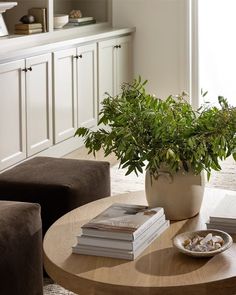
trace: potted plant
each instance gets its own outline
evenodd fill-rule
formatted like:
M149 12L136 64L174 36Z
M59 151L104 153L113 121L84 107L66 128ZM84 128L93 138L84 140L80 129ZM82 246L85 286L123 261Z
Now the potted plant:
M197 214L200 209L204 189L203 185L204 179L202 171L206 171L209 179L212 169L217 170L221 169L219 162L231 155L236 159L236 108L229 106L226 99L218 97L219 107L206 105L194 110L188 101L186 92L176 96L171 95L164 100L159 99L145 92L146 81L142 82L140 78L131 84L123 84L121 94L114 97L107 95L102 104L103 108L100 113L99 128L96 132L85 128L79 128L75 135L84 137L85 145L90 151L94 153L102 148L106 156L114 152L120 163L120 167L128 169L126 175L134 171L136 174L146 172L146 179L145 183L147 200L150 206L160 206L164 207L167 217L173 220L188 218Z

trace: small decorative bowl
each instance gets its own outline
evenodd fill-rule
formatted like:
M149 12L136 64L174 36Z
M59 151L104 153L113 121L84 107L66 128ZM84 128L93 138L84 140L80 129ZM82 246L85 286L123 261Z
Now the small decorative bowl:
M69 15L61 14L55 14L54 17L54 29L59 29L65 26L69 21Z
M229 248L232 244L233 242L232 237L227 233L219 230L215 230L211 229L213 230L202 230L182 233L176 236L173 240L173 245L181 252L187 255L195 257L211 257L224 251ZM202 237L206 237L209 233L213 233L211 234L214 235L221 236L224 241L224 244L219 249L211 251L203 252L192 251L187 249L183 246L184 241L188 239L192 239L194 236L198 235Z

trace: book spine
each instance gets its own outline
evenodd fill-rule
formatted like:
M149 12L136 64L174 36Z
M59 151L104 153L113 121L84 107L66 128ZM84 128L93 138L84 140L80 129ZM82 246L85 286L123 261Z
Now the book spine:
M91 24L95 24L96 22L96 20L90 20L92 21L87 21L75 23L72 24L75 26L82 26Z
M108 238L118 240L132 241L133 239L133 235L129 233L122 233L118 232L114 234L113 232L109 232L98 230L93 229L89 229L85 228L84 230L82 227L82 235L85 236L93 237Z
M76 19L71 18L70 17L69 22L74 23L78 23L88 21L92 21L96 20L92 17L87 17L83 18L74 18Z
M128 260L133 260L133 254L131 253L122 253L118 252L114 253L106 251L99 251L101 252L89 250L83 249L72 248L72 253L77 254L87 255L98 256L107 257L123 259Z

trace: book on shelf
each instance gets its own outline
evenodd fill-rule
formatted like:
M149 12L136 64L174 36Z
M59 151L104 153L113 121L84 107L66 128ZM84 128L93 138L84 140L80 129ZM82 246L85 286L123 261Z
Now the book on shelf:
M73 23L77 23L89 21L95 20L94 17L82 17L78 18L69 18L69 22Z
M44 7L34 7L36 8L31 8L28 10L28 14L31 15L33 15L35 18L35 22L40 23L42 24L43 32L47 32L47 9Z
M211 213L209 217L209 223L216 223L232 225L236 225L236 195L226 195L219 203L216 207Z
M115 248L103 247L93 246L83 245L77 244L76 246L72 247L72 253L79 254L87 255L100 256L115 258L125 259L130 260L135 260L150 244L166 230L169 226L169 220L166 220L161 226L142 242L139 246L139 247L134 250L114 249Z
M42 28L38 28L40 29L33 29L21 30L23 29L19 30L18 29L16 30L15 28L15 34L22 34L24 35L38 33L42 33Z
M17 23L19 24L15 24L15 29L18 30L23 30L38 29L42 29L42 24L40 23L33 23L29 24Z
M77 237L77 241L78 245L90 246L99 247L103 247L113 249L127 250L134 251L138 249L142 243L146 241L148 239L166 222L165 215L163 215L156 221L147 229L136 239L133 241L124 240L110 239L90 236L86 236L82 235Z
M91 220L82 226L82 234L88 236L93 236L103 238L117 239L130 240L135 240L140 235L147 229L164 214L163 208L159 207L150 209L146 206L115 203Z
M94 20L81 22L77 23L70 23L73 24L75 26L82 26L91 24L95 24L96 22L95 18Z

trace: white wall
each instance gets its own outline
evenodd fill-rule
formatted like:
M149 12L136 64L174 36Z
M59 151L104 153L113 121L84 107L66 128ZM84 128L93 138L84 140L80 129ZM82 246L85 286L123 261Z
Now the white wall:
M205 99L215 103L219 95L226 96L231 104L236 105L236 30L236 19L235 15L236 11L236 0L199 0L199 78L199 87L209 91L209 93Z
M136 26L136 31L134 45L134 71L136 76L140 75L145 79L149 80L148 89L151 93L155 93L159 97L164 97L170 94L175 94L179 93L183 90L189 91L188 48L188 0L113 0L113 26Z

